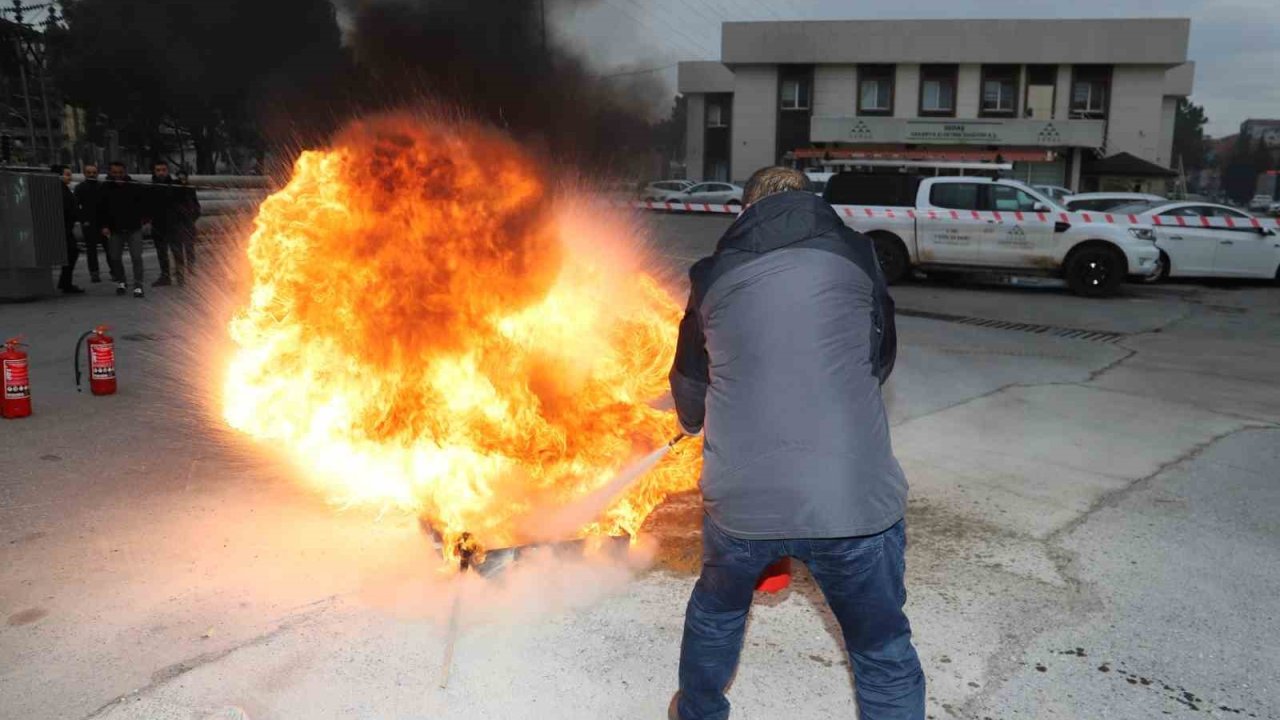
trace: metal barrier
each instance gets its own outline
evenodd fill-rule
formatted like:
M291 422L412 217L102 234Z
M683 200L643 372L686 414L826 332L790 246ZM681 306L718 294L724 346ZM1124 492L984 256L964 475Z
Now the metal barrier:
M55 290L52 269L66 263L66 247L61 179L53 173L0 170L0 300L22 300L50 294Z

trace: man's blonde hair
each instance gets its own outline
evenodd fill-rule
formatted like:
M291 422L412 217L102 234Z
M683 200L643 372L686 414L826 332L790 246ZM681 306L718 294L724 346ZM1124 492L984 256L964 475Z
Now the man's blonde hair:
M768 196L789 191L808 191L810 188L807 176L799 170L780 166L772 166L759 169L750 177L745 186L743 201L744 205L751 205Z

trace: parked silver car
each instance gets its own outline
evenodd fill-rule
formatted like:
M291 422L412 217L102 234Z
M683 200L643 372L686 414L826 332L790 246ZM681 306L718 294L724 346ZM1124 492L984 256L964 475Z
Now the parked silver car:
M674 200L685 191L692 187L695 183L689 180L665 180L647 183L641 195L643 200L664 202Z
M1050 199L1060 204L1062 203L1064 199L1072 194L1071 190L1065 187L1043 184L1031 185L1033 189L1037 190L1045 195Z
M700 183L691 187L676 197L671 198L671 201L727 205L742 204L743 200L744 189L737 185L725 182L712 181Z
M1105 212L1122 205L1145 202L1167 202L1166 198L1154 194L1125 192L1098 192L1096 193L1084 193L1066 197L1062 203L1067 210L1074 212Z

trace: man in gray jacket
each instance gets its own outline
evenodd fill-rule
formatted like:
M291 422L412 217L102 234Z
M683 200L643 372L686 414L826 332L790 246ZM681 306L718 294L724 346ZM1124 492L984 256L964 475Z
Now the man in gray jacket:
M755 173L744 188L745 211L722 237L714 254L691 268L691 293L670 378L682 430L690 435L705 431L704 463L700 485L704 501L703 568L688 605L679 668L680 689L670 713L681 720L724 720L730 712L724 692L737 667L755 582L765 568L782 557L794 557L806 563L840 623L853 670L862 720L924 720L925 682L904 610L906 479L893 453L881 386L891 372L896 354L895 312L870 240L846 226L829 204L808 191L807 178L798 171L774 166Z

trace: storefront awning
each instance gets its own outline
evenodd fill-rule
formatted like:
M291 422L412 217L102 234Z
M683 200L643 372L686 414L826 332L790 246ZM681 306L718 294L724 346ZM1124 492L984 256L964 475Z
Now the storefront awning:
M1178 174L1174 171L1142 159L1126 152L1122 152L1110 156L1104 159L1085 163L1082 168L1082 173L1086 175L1099 175L1133 177L1172 177Z
M996 150L967 147L946 147L932 146L928 147L878 146L867 145L858 147L836 148L803 148L795 150L788 155L797 160L855 160L860 159L879 160L946 161L973 162L1052 162L1058 158L1057 152L1040 148L1021 148L1013 147Z

